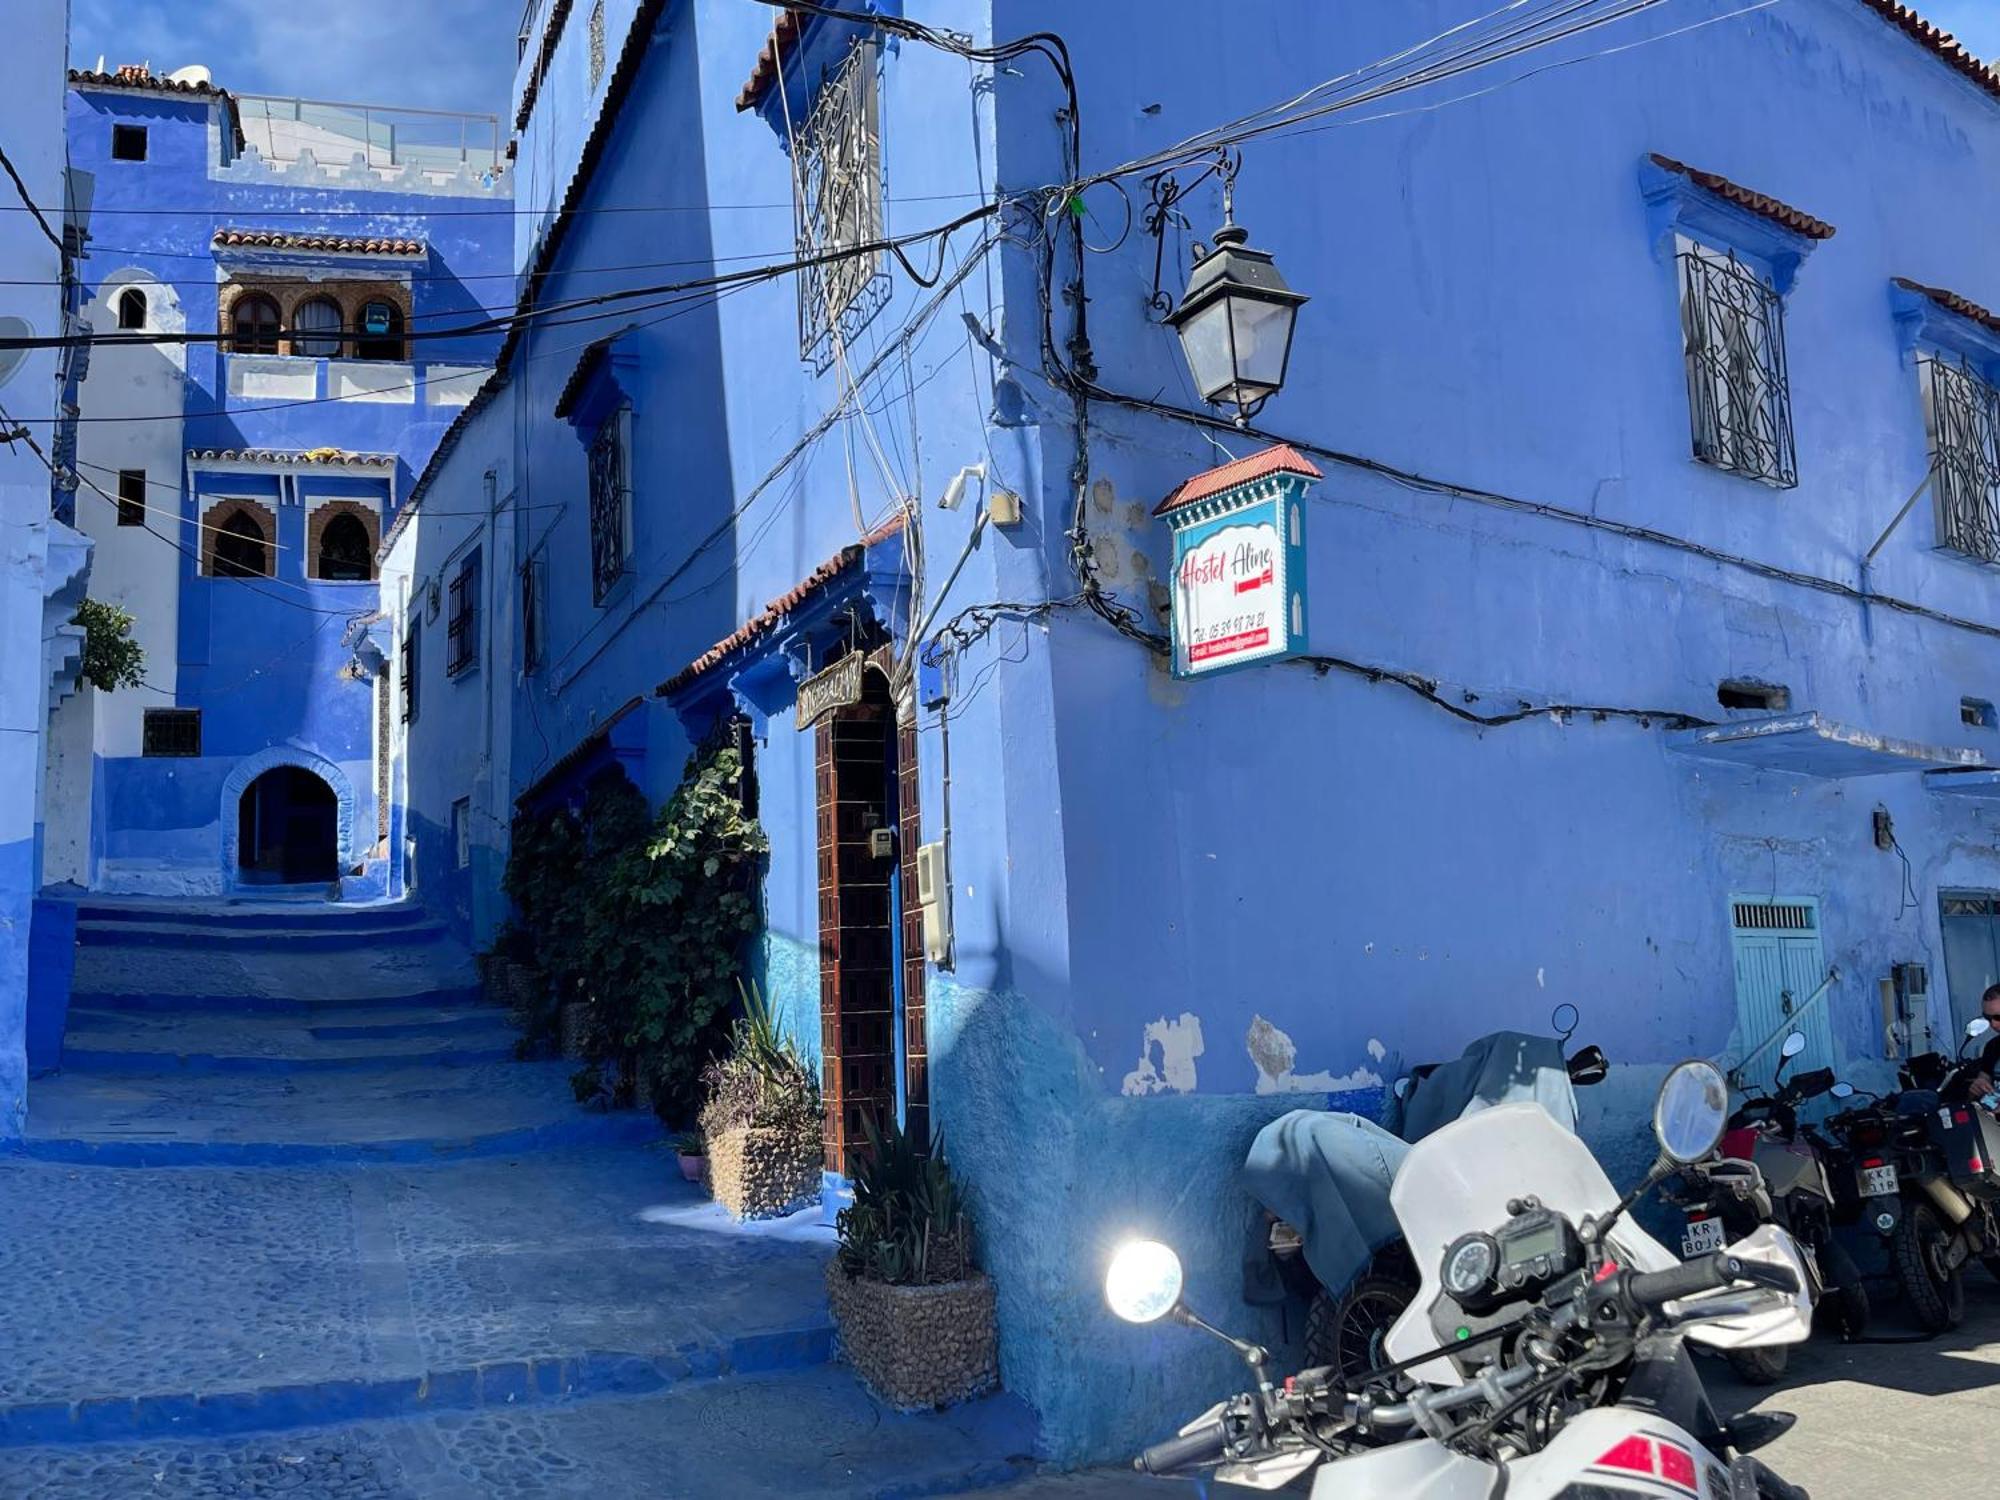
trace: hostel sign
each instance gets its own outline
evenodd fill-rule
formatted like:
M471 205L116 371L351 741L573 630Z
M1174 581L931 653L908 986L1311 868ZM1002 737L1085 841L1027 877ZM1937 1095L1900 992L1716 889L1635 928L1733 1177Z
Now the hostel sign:
M1173 532L1172 627L1173 667L1176 677L1202 677L1236 666L1280 660L1304 653L1306 646L1304 498L1311 483L1321 472L1289 446L1280 446L1201 474L1182 484L1156 510Z

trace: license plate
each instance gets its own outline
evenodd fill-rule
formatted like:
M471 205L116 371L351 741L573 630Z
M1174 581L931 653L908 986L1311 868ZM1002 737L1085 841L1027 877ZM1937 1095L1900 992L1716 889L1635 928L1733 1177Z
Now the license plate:
M1683 1238L1683 1259L1722 1250L1725 1244L1724 1226L1718 1217L1689 1218Z
M1898 1169L1893 1165L1885 1165L1880 1167L1862 1168L1860 1174L1862 1197L1891 1196L1897 1194L1899 1185Z

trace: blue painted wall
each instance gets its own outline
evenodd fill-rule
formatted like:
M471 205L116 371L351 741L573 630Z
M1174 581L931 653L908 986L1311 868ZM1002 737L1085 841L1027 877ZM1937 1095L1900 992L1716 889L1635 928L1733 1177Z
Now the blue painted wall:
M1198 1303L1246 1332L1276 1334L1234 1302L1245 1203L1231 1174L1259 1123L1300 1102L1372 1107L1397 1060L1445 1056L1496 1027L1538 1028L1566 1000L1624 1071L1586 1120L1614 1168L1630 1165L1649 1085L1674 1058L1741 1049L1728 926L1732 894L1819 898L1836 1053L1857 1081L1883 1069L1875 984L1895 961L1928 962L1943 1025L1938 890L2000 889L1999 818L1975 799L1928 790L1915 770L1857 779L1716 764L1681 753L1664 718L1577 713L1482 729L1393 681L1290 665L1179 684L1143 649L1076 607L1068 537L1079 504L1101 583L1157 631L1171 549L1150 509L1184 477L1263 444L1095 399L1080 455L1075 403L1045 377L1040 246L990 245L974 227L912 258L945 279L929 292L891 266L887 301L846 351L867 419L839 420L845 376L801 363L791 279L524 338L505 393L429 485L422 506L462 512L501 452L514 456L514 547L546 567L545 661L509 695L509 792L527 789L630 699L669 677L915 495L937 621L979 604L1015 603L957 655L948 712L919 715L923 838L951 837L956 965L930 974L933 1100L948 1143L982 1199L982 1252L1000 1287L1004 1379L1040 1410L1046 1448L1066 1460L1128 1453L1228 1385L1227 1361L1174 1334L1121 1330L1099 1308L1096 1271L1120 1235L1144 1229L1181 1246ZM1924 505L1883 546L1868 584L1935 615L1857 601L1860 561L1928 465L1917 371L1899 330L1890 279L1907 275L1992 305L2000 105L1857 0L1810 0L1664 36L1734 8L1717 1L1570 42L1528 63L1248 145L1235 210L1311 302L1268 429L1367 460L1326 460L1307 515L1314 651L1435 684L1438 698L1481 714L1564 703L1724 721L1717 683L1752 677L1865 734L2000 752L1958 709L2000 687L1995 637L1934 616L1992 622L1991 571L1940 551ZM770 18L739 4L643 6L652 36L544 284L550 298L604 290L602 268L644 258L739 266L783 257L794 233L783 117L734 108ZM997 0L924 15L984 38L1061 31L1075 60L1087 171L1126 162L1469 20L1471 0L1252 8L1156 7L1136 67L1129 19L1112 9ZM1793 203L1838 227L1807 259L1785 306L1801 482L1775 491L1692 460L1674 264L1640 171L1657 150ZM847 601L907 614L875 552L673 703L689 733L725 706L752 711L771 856L761 966L801 1037L818 1034L812 738L795 730L786 687ZM1060 87L1037 57L990 77L922 44L888 47L880 86L888 232L924 229L991 195L1065 181ZM1084 194L1090 351L1110 392L1192 403L1175 338L1148 310L1154 248L1108 186ZM635 421L632 571L601 607L591 599L583 445L553 408L587 342L631 325L618 340ZM987 530L940 601L975 511L936 508L950 475L973 461L1027 502L1022 526ZM414 791L462 720L409 739L413 814L436 825L468 779ZM1185 200L1164 283L1184 284L1187 242L1222 220L1212 182ZM677 779L685 736L652 737L643 780L659 796ZM588 117L583 82L551 69L538 105ZM1068 250L1056 255L1055 342L1071 338ZM580 148L569 128L550 134L551 195ZM1872 841L1875 807L1889 810L1907 863ZM832 42L823 27L797 67L809 78ZM1528 66L1643 43L1529 78ZM1038 204L1008 225L1031 241Z
M514 299L507 246L514 218L505 183L373 174L321 148L326 163L267 161L234 147L229 109L217 100L139 88L104 88L87 82L69 92L69 135L76 164L94 177L92 255L86 266L86 299L132 283L196 335L217 329L223 288L235 275L403 285L410 300L410 359L387 363L246 356L200 340L185 349L185 377L168 383L179 410L131 412L137 380L156 379L111 350L83 391L84 420L106 424L85 437L85 461L133 416L177 418L178 441L148 464L150 525L162 538L110 525L106 500L86 495L87 519L121 548L151 546L144 567L177 575L176 590L128 585L143 632L172 615L154 649L174 653L135 694L148 706L201 709L203 756L187 760L142 757L131 725L99 732L90 867L158 889L214 890L236 879L227 856L245 767L294 762L323 773L342 800L345 868L368 867L349 895L387 892L393 861L378 808L376 757L377 681L355 668L358 634L380 605L377 584L320 582L309 575L308 515L325 500L361 501L380 515L382 533L498 345L497 331L424 337L479 321ZM262 580L202 577L202 520L222 498L252 499L276 515L274 577ZM219 249L211 242L220 228L421 240L420 258ZM119 124L147 127L146 161L112 160L112 132ZM296 458L322 448L389 461L325 465ZM115 469L141 460L99 458L86 475L115 493ZM262 463L195 456L266 449L292 457ZM369 399L354 399L356 380L376 387Z

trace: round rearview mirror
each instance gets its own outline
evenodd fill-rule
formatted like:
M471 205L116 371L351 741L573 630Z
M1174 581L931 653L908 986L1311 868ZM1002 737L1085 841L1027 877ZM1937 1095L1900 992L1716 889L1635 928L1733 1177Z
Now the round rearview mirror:
M1574 1033L1580 1022L1580 1012L1573 1003L1565 1002L1556 1007L1551 1017L1551 1029L1565 1039Z
M1844 1081L1834 1083L1829 1091L1832 1097L1839 1099L1851 1098L1855 1092L1854 1086Z
M1965 1034L1968 1040L1980 1038L1992 1032L1994 1028L1992 1021L1983 1016L1972 1018L1967 1024Z
M1394 1095L1399 1100L1407 1099L1411 1085L1411 1080L1408 1076L1396 1079L1393 1088Z
M1662 1151L1668 1159L1682 1166L1699 1160L1714 1150L1722 1137L1727 1116L1728 1087L1723 1075L1713 1064L1699 1059L1681 1063L1671 1070L1661 1087L1654 1114L1654 1130Z
M1106 1272L1104 1288L1106 1303L1118 1318L1136 1324L1149 1324L1167 1315L1179 1304L1183 1286L1182 1265L1172 1248L1158 1241L1136 1240L1125 1243L1115 1253Z
M1786 1036L1781 1046L1781 1056L1786 1059L1794 1058L1805 1050L1807 1043L1805 1035L1799 1031L1793 1031Z

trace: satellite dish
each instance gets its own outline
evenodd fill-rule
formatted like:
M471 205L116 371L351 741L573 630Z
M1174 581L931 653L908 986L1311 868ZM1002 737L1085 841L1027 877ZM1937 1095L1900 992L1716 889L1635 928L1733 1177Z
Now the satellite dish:
M206 66L197 64L184 67L168 75L168 81L178 84L193 85L205 85L213 83L212 70Z
M0 340L20 340L34 337L35 331L33 325L18 316L0 316ZM17 372L29 351L20 347L0 349L0 387L4 387Z

